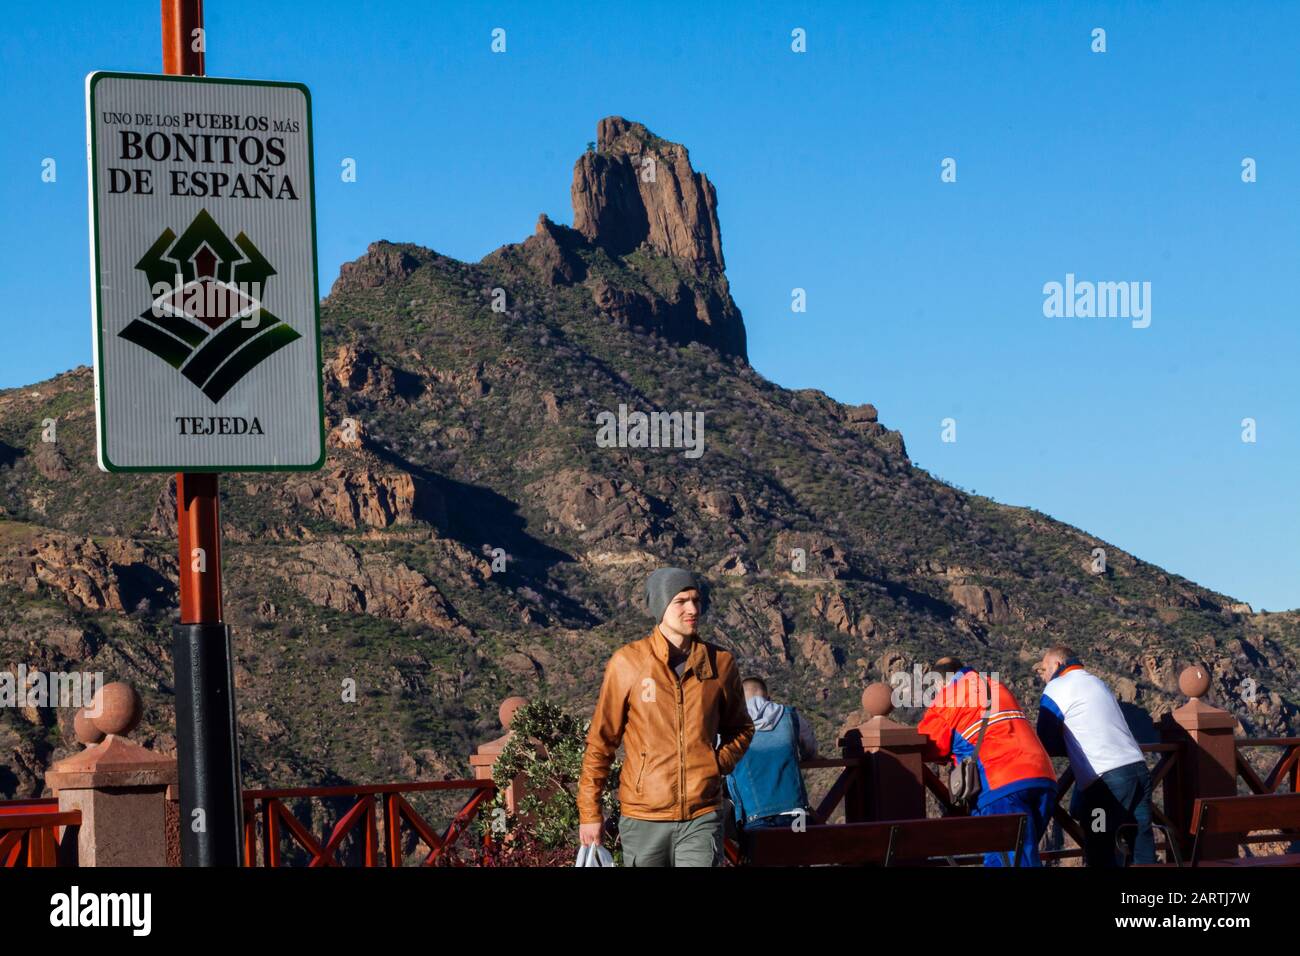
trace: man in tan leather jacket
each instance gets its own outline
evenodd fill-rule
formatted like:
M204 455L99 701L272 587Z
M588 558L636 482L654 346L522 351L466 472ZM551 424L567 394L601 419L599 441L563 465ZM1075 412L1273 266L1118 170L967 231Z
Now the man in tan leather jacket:
M608 663L588 734L578 793L581 843L599 843L602 830L601 796L619 743L626 749L619 787L621 810L619 828L625 866L713 866L719 862L722 833L723 776L729 773L746 750L754 733L736 663L730 653L696 637L704 601L698 582L692 573L678 568L660 568L647 579L647 608L658 623L649 636L618 649Z

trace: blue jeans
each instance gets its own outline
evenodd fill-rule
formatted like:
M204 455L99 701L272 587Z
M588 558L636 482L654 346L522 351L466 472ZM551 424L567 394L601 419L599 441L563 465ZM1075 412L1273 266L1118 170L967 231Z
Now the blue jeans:
M1009 793L975 809L972 815L989 815L1023 813L1026 817L1024 837L1015 865L1022 867L1041 867L1038 848L1057 799L1055 787L1032 787ZM984 863L985 867L999 867L1004 864L1000 853L986 853Z
M797 818L791 814L774 814L768 816L756 818L744 823L744 830L752 830L762 828L784 827L792 828ZM805 815L805 826L812 816L811 811Z
M1155 863L1155 855L1151 811L1152 782L1145 761L1140 761L1104 772L1088 787L1082 791L1076 790L1071 802L1070 812L1083 830L1085 859L1088 867L1116 867L1116 835L1121 827L1132 834L1133 860L1137 863Z

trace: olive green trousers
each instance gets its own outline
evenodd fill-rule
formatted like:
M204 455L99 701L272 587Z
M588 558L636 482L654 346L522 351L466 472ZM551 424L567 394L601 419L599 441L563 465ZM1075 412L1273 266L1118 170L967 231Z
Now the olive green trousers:
M628 867L711 867L719 865L722 845L722 812L720 808L687 821L649 821L619 816L619 831L623 854L622 865Z

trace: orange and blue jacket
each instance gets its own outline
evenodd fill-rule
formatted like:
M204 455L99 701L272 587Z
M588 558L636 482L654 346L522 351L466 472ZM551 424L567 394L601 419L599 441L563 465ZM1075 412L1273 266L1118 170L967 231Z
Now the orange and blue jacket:
M997 681L986 680L970 668L962 668L940 692L934 703L928 707L917 729L928 738L923 755L927 761L951 761L954 766L974 753L986 704L991 700L988 723L977 761L982 787L976 807L983 807L1005 795L1032 787L1055 787L1056 777L1050 758L1012 693Z

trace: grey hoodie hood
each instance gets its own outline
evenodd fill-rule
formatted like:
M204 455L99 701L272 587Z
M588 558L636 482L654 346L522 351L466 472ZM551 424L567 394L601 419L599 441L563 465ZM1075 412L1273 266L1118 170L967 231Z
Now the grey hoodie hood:
M768 731L773 729L779 721L784 711L784 706L776 703L762 696L756 695L748 699L746 703L747 710L756 731Z

